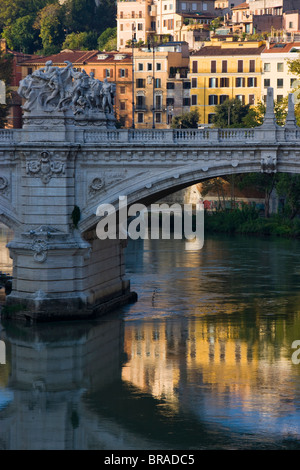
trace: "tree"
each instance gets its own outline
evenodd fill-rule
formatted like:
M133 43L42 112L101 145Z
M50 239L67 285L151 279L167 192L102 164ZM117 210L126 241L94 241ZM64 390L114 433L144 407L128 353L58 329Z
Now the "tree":
M276 185L277 177L276 173L250 173L246 174L242 174L235 180L235 184L241 189L248 187L252 187L265 194L265 217L269 217L270 213L270 200L271 194Z
M87 50L92 50L97 48L97 36L95 32L82 32L80 33L72 33L67 35L65 40L63 44L62 45L62 49L66 49Z
M110 49L111 45L112 45L116 44L117 34L117 27L113 28L109 27L99 36L98 41L98 46L99 50L112 50L115 48Z
M285 197L284 214L288 216L292 220L296 215L300 213L300 175L296 174L291 174L283 173L278 175L276 185L276 189L278 196Z
M176 116L173 117L171 127L175 129L194 128L198 128L199 114L197 107L189 112Z
M4 82L6 86L6 104L0 104L0 128L4 128L7 121L7 117L9 109L10 92L9 85L12 78L13 68L12 66L13 58L12 54L3 54L0 50L0 80Z
M22 18L28 15L35 17L39 11L47 5L51 3L58 3L58 0L1 0L0 5L0 30L3 30L4 27L13 24L18 18Z
M43 51L46 55L50 53L54 53L59 51L63 42L65 36L64 27L64 9L58 4L49 4L41 10L39 12L36 20L34 24L34 28L39 29L40 33L39 35L42 40Z
M230 127L233 128L245 127L245 119L249 112L250 105L243 105L237 97L233 99L227 99L221 104L215 106L215 114L213 120L214 127L219 128L226 128Z
M37 30L33 29L34 19L34 15L28 15L23 17L18 18L15 22L5 27L3 32L2 37L6 39L8 47L12 50L30 54L34 52L38 48L42 45L39 39L39 35Z
M90 31L95 29L95 21L96 7L95 0L67 0L65 4L66 12L66 24L68 32L73 32L77 33L85 31Z

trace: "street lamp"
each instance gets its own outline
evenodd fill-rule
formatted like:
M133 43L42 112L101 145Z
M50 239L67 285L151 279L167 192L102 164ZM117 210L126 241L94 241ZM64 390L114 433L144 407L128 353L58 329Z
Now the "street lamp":
M137 42L136 35L135 31L136 29L134 24L132 24L132 127L134 130L135 126L135 108L134 89L134 44Z

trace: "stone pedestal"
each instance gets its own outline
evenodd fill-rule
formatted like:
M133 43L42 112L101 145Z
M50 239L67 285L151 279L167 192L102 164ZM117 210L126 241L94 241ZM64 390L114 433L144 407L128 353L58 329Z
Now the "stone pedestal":
M8 245L13 262L13 292L8 296L4 310L4 318L23 319L29 321L52 321L66 319L90 318L135 299L135 295L130 293L129 282L124 278L123 243L117 240L100 241L94 235L93 231L86 235L86 239L82 238L78 231L68 234L49 226L42 226L37 229L22 233L12 241Z

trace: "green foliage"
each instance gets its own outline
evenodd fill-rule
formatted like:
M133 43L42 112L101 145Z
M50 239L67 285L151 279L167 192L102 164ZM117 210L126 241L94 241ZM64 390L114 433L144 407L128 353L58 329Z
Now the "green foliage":
M97 49L97 37L96 33L91 31L91 32L72 33L67 35L65 40L62 45L62 49L86 50L90 50Z
M117 27L112 28L108 26L99 37L98 40L98 46L99 50L112 50L116 48L117 34ZM115 47L112 46L115 44Z
M272 215L268 219L260 217L256 209L247 206L241 210L237 209L236 210L211 213L205 213L205 231L210 233L213 232L218 233L218 232L234 234L234 233L245 234L251 234L263 236L274 236L300 238L300 222L298 219L290 220L276 214Z
M300 175L296 174L288 174L284 173L278 175L276 185L276 189L278 196L285 198L285 203L283 209L283 214L292 220L296 215L300 214Z
M102 0L100 4L96 6L95 0L67 0L61 5L58 0L0 0L0 32L7 40L9 48L27 53L41 52L45 55L57 52L63 48L87 50L98 48L97 39L108 27L114 32L104 42L106 50L116 49L116 18L117 8L115 0Z
M10 25L20 18L24 17L28 15L35 18L39 10L40 10L50 3L58 3L58 0L1 0L0 5L0 31L6 26Z
M243 105L238 98L224 100L222 104L217 105L215 108L215 113L213 121L214 127L219 128L227 128L229 127L234 128L245 127L245 123L244 121L249 112L250 105Z
M198 128L199 114L199 112L197 108L194 109L189 112L181 114L183 115L174 116L172 120L172 124L171 127L175 129L194 128Z
M39 35L37 30L33 29L34 19L35 19L34 15L28 15L18 18L17 20L4 28L2 35L2 37L6 39L8 47L12 50L19 51L30 54L33 53L36 47L40 47L41 43L39 41Z
M60 47L64 38L64 11L60 5L50 4L45 7L38 12L37 18L34 24L34 28L39 29L40 33L39 35L42 40L43 49L48 53L49 49L55 52L60 50Z

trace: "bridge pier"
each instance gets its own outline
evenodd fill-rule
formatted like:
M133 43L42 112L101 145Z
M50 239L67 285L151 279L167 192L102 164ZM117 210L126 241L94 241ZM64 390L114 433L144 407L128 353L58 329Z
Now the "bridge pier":
M92 318L111 309L137 299L135 294L130 292L130 283L125 279L124 262L124 241L114 240L99 240L95 235L95 231L91 230L82 237L77 230L68 235L48 226L43 226L36 230L23 233L8 244L13 263L13 289L11 294L7 296L4 317L14 319L23 319L33 321L50 321L72 319Z

